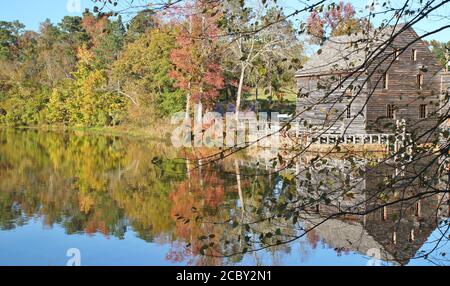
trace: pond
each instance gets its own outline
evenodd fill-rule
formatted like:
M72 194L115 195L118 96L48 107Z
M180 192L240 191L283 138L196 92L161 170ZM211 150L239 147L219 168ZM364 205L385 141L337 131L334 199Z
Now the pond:
M434 196L414 203L414 208L398 221L394 209L383 209L362 217L329 218L319 222L326 210L317 204L307 214L296 217L294 222L278 215L285 210L280 202L303 193L300 184L287 172L254 176L264 170L251 154L238 154L220 163L204 166L195 163L199 152L212 152L207 150L186 151L174 149L166 142L72 132L53 132L0 129L0 265L67 265L76 254L81 265L366 265L431 265L437 262L417 255L435 247L444 229L438 225L448 214L448 210L443 208L437 217ZM368 191L375 180L366 178L358 184ZM448 244L439 243L440 254L448 251ZM254 242L264 240L266 247ZM312 225L317 226L301 236Z

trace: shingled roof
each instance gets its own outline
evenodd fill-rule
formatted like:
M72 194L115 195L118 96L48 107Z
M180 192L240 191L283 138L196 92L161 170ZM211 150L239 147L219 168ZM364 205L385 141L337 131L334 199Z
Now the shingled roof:
M296 72L296 76L308 76L312 75L336 73L347 71L352 71L362 67L368 58L372 51L385 45L391 35L401 31L404 25L397 25L372 30L349 35L344 35L330 38L321 48L316 54L309 59L302 69Z

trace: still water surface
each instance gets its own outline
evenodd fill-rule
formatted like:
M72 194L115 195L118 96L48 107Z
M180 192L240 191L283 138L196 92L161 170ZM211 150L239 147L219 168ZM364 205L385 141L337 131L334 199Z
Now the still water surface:
M195 250L197 237L214 233L222 238L232 234L225 225L185 223L177 217L192 212L193 207L210 221L224 221L237 215L242 206L241 199L248 204L257 203L252 197L275 193L284 179L276 175L254 178L243 176L238 178L224 166L186 172L189 167L180 160L168 160L168 158L182 158L190 155L170 147L164 142L138 140L108 136L78 134L73 132L61 133L7 130L0 130L0 265L65 265L70 258L67 254L68 249L76 248L81 252L81 265L364 265L371 263L386 265L394 264L421 265L431 264L425 259L413 259L414 252L433 247L433 242L440 234L433 223L422 229L415 247L408 247L405 253L386 242L382 235L361 226L359 222L335 221L291 243L259 251L227 257L204 257ZM373 245L387 252L382 259L390 261L372 261L366 253ZM221 241L219 247L229 248L238 247ZM252 161L249 157L240 154L239 162ZM186 248L187 243L192 243L191 248ZM244 173L245 166L238 171ZM401 242L398 247L406 247Z

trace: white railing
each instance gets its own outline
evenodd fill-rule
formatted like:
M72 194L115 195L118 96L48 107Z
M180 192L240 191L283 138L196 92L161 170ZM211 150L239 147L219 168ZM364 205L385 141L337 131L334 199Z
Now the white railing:
M336 134L324 134L315 137L313 136L308 137L308 142L311 142L315 144L335 144L339 142L343 144L351 144L355 145L370 144L378 144L382 145L386 144L389 145L394 137L394 134L383 134L378 133L374 134L346 134L342 135Z
M320 145L329 145L338 143L342 144L361 145L369 144L386 145L387 150L396 145L396 137L394 133L353 134L343 134L341 128L334 126L330 127L327 132L322 134L323 130L308 131L301 131L299 124L296 120L291 122L291 129L285 128L279 132L281 127L293 117L287 114L279 114L276 123L268 121L264 124L260 124L256 121L248 121L249 128L254 131L255 138L252 139L266 138L270 141L278 137L278 136L268 136L271 135L279 135L280 140L294 141L300 144L310 143Z

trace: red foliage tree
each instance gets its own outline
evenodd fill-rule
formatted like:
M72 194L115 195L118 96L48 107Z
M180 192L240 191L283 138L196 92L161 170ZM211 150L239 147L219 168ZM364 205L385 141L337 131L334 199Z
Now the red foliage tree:
M100 16L98 17L89 12L85 12L83 15L82 25L85 30L91 39L94 47L98 46L100 39L106 35L106 27L108 22L108 18L105 16Z
M360 21L356 18L356 14L355 10L353 6L350 2L346 3L340 1L338 5L332 5L326 10L320 13L316 10L312 11L307 20L307 30L309 34L318 39L321 40L326 33L327 27L333 36L337 36L350 33L359 31L361 29L361 25Z
M218 36L220 30L217 25L219 14L214 6L207 1L203 0L197 0L188 4L180 10L184 15L181 20L176 19L177 43L177 47L171 52L171 60L174 66L170 75L176 82L176 86L185 91L187 97L186 112L189 113L191 103L201 103L207 106L211 106L219 95L219 91L224 87L224 80L220 63L219 51Z
M307 20L307 30L308 34L309 34L320 39L324 36L325 22L321 17L317 11L318 10L313 10L309 16Z
M340 1L339 5L335 5L330 8L329 10L325 12L324 17L328 25L332 30L336 30L341 23L349 21L354 18L356 13L354 8L352 4L350 3L345 3L342 1Z

